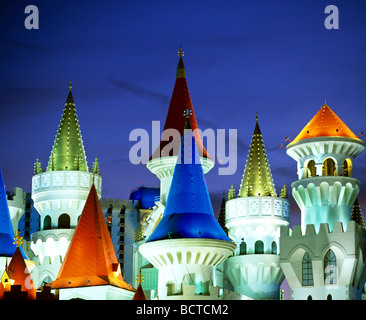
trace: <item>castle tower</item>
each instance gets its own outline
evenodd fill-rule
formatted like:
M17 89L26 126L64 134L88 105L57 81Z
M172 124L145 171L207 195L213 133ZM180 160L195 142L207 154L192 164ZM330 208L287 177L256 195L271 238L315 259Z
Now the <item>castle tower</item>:
M168 196L179 149L186 119L182 116L188 107L191 116L190 121L196 140L196 144L201 160L201 165L205 174L213 168L214 163L203 146L199 135L197 123L187 83L185 69L183 61L183 52L181 47L178 54L179 60L177 69L176 80L169 107L160 144L152 154L147 164L148 169L160 179L160 201L157 209L149 216L149 225L146 231L146 236L149 236L161 218ZM170 133L174 137L172 141L168 141Z
M1 170L0 171L0 275L5 269L5 267L9 262L11 258L14 254L18 246L14 243L14 233L12 221L10 212L8 204L7 196ZM19 247L18 251L19 250L24 258L28 268L31 272L35 265L33 261L29 260L22 247Z
M276 193L257 117L255 127L238 197L228 200L226 204L226 226L229 231L229 236L237 245L235 256L228 259L225 264L226 273L234 288L234 291L255 299L280 299L280 286L284 278L279 262L279 247L280 227L289 225L289 201L284 197L278 197Z
M114 250L113 245L97 193L93 183L79 221L59 272L56 280L51 283L51 288L59 290L59 300L77 299L78 298L92 300L132 300L135 290L126 283L123 279L120 267Z
M11 259L9 264L6 264L6 268L2 274L0 281L0 300L4 299L7 300L35 300L37 292L35 287L29 270L28 265L24 259L21 248L22 241L23 237L19 237L19 231L17 235L14 239L14 246L16 243L16 248L14 253Z
M196 299L220 299L219 289L215 285L213 277L214 268L227 259L235 250L235 244L231 243L219 224L214 215L203 172L198 151L188 118L186 119L185 132L182 138L181 146L174 172L171 187L163 216L160 222L145 243L139 247L141 254L159 270L158 289L159 299L165 300L170 299L189 300Z
M298 180L292 184L292 193L301 211L301 225L304 230L308 224L313 224L318 232L321 223L328 223L331 232L334 222L342 222L345 228L350 218L350 210L359 192L359 181L353 177L353 166L354 158L364 150L364 142L358 138L330 108L325 104L292 142L287 147L287 154L297 162L297 168Z
M364 150L364 142L359 139L330 108L325 104L292 142L287 147L287 154L297 161L298 180L292 183L292 193L301 211L301 226L294 226L292 232L287 228L281 229L281 266L291 289L291 299L302 300L308 299L323 300L329 299L342 300L360 299L365 277L364 253L366 247L364 230L357 222L350 219L352 206L356 199L359 192L359 181L353 177L353 166L355 157Z
M32 234L31 241L31 248L38 259L38 278L34 277L37 288L44 282L49 282L55 279L64 257L89 192L93 179L99 198L101 194L101 186L102 180L97 171L90 173L87 163L72 93L72 88L70 83L70 89L46 170L42 170L38 158L35 167L35 174L32 179L32 197L35 207L40 215L40 230Z

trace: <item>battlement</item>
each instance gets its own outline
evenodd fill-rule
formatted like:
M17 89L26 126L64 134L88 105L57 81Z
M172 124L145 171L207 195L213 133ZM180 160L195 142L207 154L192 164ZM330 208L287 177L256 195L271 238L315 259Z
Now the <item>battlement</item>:
M285 239L297 239L306 237L310 238L326 236L330 236L331 235L336 236L340 234L358 234L361 238L366 238L366 230L364 229L354 221L349 221L345 229L342 222L335 222L333 225L333 229L334 230L330 231L328 223L321 223L319 230L316 234L315 225L311 224L307 225L304 233L300 225L293 226L292 231L289 227L281 226L280 237L281 241Z
M109 205L112 205L114 209L121 209L123 205L125 205L127 204L127 200L123 199L104 198L103 198L101 198L100 201L101 205L103 209L108 208Z
M159 299L162 300L253 300L253 299L235 292L223 288L212 286L209 287L209 294L195 294L195 285L184 285L183 289L181 294L176 294L172 295L168 294L168 287L162 288L159 292Z

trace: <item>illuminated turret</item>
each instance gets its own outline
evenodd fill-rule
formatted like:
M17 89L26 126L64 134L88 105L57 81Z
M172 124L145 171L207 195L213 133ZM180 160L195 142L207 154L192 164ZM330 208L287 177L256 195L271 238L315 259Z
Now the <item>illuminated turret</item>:
M161 218L168 196L179 149L181 138L183 134L185 119L182 115L188 107L190 114L190 121L196 140L196 144L201 161L203 171L205 174L213 168L214 163L203 146L198 132L198 128L186 78L185 68L183 62L183 52L181 47L178 54L179 60L177 69L176 80L167 115L165 122L164 129L161 141L157 149L152 154L147 164L148 169L160 179L160 200L157 209L152 212L148 220L148 225L145 236L149 236ZM171 142L169 136L171 133L175 136Z
M139 248L142 255L147 259L159 270L158 291L159 299L222 299L212 276L215 267L224 261L233 253L235 246L228 238L216 219L214 215L195 141L190 124L187 118L184 134L182 138L180 151L174 171L171 188L162 219L145 243Z
M226 226L229 231L229 236L237 245L235 256L228 259L225 264L225 270L236 292L250 297L254 299L280 299L280 286L284 278L279 262L279 247L280 227L289 225L289 201L284 197L277 197L263 142L257 116L251 144L238 197L228 200L226 204ZM234 197L231 191L230 198Z
M292 231L285 227L281 229L281 266L291 289L291 299L298 300L312 299L317 300L346 300L361 299L361 294L366 277L364 258L364 254L366 247L365 232L362 226L362 219L355 217L351 221L351 208L357 198L360 183L353 175L354 158L364 150L364 142L357 137L329 107L325 104L292 142L287 147L287 154L297 161L297 171L299 180L292 183L292 194L301 210L301 226L293 226Z
M55 279L73 234L93 181L99 197L101 196L101 187L102 181L99 171L90 172L87 164L73 97L70 83L70 89L51 153L46 171L43 171L37 158L35 166L35 174L32 179L32 197L35 207L40 215L40 230L31 236L31 247L38 259L38 279L34 279L37 286Z

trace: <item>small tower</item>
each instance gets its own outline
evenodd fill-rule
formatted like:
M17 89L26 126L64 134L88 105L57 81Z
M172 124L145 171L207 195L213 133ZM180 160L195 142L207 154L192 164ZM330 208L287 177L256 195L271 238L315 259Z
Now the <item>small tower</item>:
M298 300L312 299L317 300L347 300L360 299L365 277L364 253L366 248L364 228L350 218L351 214L351 208L356 199L359 192L359 181L353 177L353 166L355 157L364 150L364 142L357 137L335 113L325 104L292 142L287 147L287 154L297 161L298 180L292 183L292 194L301 211L301 226L294 226L291 232L288 228L281 229L281 266L291 289L291 299Z
M6 267L1 277L0 284L0 299L9 300L35 300L37 292L28 268L21 251L21 246L23 237L19 236L20 232L18 230L17 236L14 237L14 242L13 242L16 247L15 251L11 259L9 264L6 264Z
M280 286L284 278L279 262L280 258L279 253L280 227L289 225L289 201L285 198L277 197L257 117L255 127L238 197L227 201L226 206L226 226L229 231L229 236L237 245L235 256L228 259L225 265L226 273L232 284L235 292L248 296L254 299L280 299Z
M331 232L334 222L342 222L345 228L350 218L350 210L359 192L359 181L353 177L353 164L355 157L364 150L364 142L357 137L335 113L325 104L292 142L287 147L287 154L297 162L297 168L298 180L292 184L292 193L301 211L301 225L304 230L308 224L314 224L317 233L321 223L328 223Z
M146 232L146 237L149 236L161 218L168 196L182 136L186 119L182 115L187 109L190 114L190 121L196 140L196 144L201 161L204 174L213 169L214 163L203 146L201 140L198 130L198 127L187 83L185 68L183 62L183 52L181 47L178 53L179 57L175 84L170 103L165 123L161 141L157 149L152 154L147 164L148 169L160 179L160 200L157 208L152 213L149 218L148 225ZM169 136L171 134L175 136L171 142Z
M38 259L38 279L34 279L38 288L44 282L48 282L55 279L73 234L93 181L99 197L101 196L101 186L102 180L99 172L90 172L87 163L72 93L72 87L70 82L70 88L65 106L46 170L42 169L38 160L35 169L35 174L32 179L32 197L35 207L40 215L40 230L32 234L31 241L31 248Z
M59 291L58 295L60 300L78 299L97 300L131 300L135 290L126 283L123 279L120 267L114 250L113 245L97 193L94 183L91 188L79 221L59 272L56 280L51 283L51 288Z
M191 299L222 299L219 294L219 289L215 285L212 275L215 267L227 259L233 252L235 248L220 226L214 215L199 156L189 119L186 118L185 132L182 138L181 146L174 172L171 187L163 216L160 222L145 243L139 247L141 254L159 270L158 289L158 295L160 300L177 299L184 300Z
M7 265L10 259L13 255L17 248L17 246L14 242L14 232L11 217L9 210L7 197L5 187L1 170L0 171L0 275L5 269L5 265ZM30 271L34 268L34 262L28 259L22 247L19 247L20 252L25 260Z

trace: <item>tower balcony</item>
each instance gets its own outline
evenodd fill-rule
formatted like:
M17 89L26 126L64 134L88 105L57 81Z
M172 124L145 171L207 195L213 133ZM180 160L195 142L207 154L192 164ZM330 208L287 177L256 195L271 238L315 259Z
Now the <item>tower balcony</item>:
M328 223L331 230L332 230L334 222L341 222L346 226L350 218L350 209L359 193L359 180L351 177L339 176L325 176L320 177L314 177L298 180L292 183L292 194L302 212L301 219L301 224L304 229L309 224L314 224L317 231L318 231L321 223Z
M71 227L75 227L77 223L77 219L81 213L94 179L94 183L99 199L101 196L101 191L102 179L100 175L84 171L48 171L37 174L32 177L32 198L36 209L41 216L49 215L55 224L59 217L65 212L70 218ZM54 228L56 225L54 224L50 227ZM41 222L41 227L43 226Z
M290 208L289 201L285 198L265 196L258 196L256 197L243 197L230 200L226 202L226 226L229 230L229 236L235 243L240 244L244 240L247 244L252 243L254 248L254 244L258 239L269 243L269 246L274 241L278 242L280 231L280 226L287 226L289 223L289 216Z
M209 287L213 284L212 273L213 267L217 266L233 254L236 246L232 242L221 240L193 238L183 238L181 239L172 239L148 242L140 246L139 249L142 255L159 270L159 278L158 282L159 292L167 292L167 300L171 296L182 294L184 285L193 285L200 292L196 294L209 294Z

